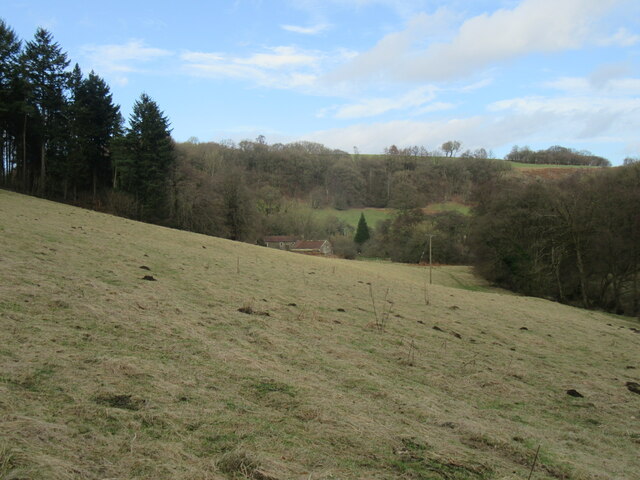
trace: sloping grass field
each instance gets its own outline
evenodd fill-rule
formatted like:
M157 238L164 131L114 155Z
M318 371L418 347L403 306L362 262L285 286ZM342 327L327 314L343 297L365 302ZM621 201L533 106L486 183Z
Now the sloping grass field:
M527 479L535 462L531 479L639 479L640 472L640 394L631 390L640 380L640 322L495 291L477 281L466 267L435 267L430 287L426 268L378 262L354 262L305 256L148 225L0 190L0 479L441 479L446 480Z

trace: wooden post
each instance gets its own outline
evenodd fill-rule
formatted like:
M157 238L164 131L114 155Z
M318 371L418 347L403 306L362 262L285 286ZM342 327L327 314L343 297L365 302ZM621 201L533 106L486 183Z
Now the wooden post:
M529 480L531 480L531 477L532 475L536 464L540 449L541 446L539 445L536 452L533 463L531 469L528 479Z
M432 284L432 239L434 235L430 234L429 235L429 283Z

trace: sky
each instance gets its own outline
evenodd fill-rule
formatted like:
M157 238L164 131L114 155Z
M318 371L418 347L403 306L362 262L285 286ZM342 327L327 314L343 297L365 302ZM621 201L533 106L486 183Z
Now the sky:
M263 135L268 143L310 140L349 152L382 153L385 147L419 145L433 151L446 141L459 140L463 149L485 148L501 159L515 145L539 149L560 145L606 157L616 166L627 156L640 156L640 0L329 0L141 1L2 0L0 16L24 40L30 40L39 26L49 30L73 63L78 63L85 73L93 70L107 81L126 118L143 91L156 101L170 120L176 141L238 141Z

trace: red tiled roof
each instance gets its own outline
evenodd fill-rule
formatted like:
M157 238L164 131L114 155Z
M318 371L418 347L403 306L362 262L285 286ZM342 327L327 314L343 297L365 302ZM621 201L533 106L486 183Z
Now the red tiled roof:
M296 242L300 238L293 236L267 236L263 238L263 239L265 243L291 242Z
M326 241L327 240L298 240L293 247L294 250L319 250Z

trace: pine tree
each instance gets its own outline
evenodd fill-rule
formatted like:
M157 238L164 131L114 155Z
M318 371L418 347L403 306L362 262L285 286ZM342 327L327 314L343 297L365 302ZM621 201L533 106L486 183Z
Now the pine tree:
M357 227L354 239L354 242L359 245L359 250L365 242L370 239L370 234L368 226L363 212L361 215Z
M9 173L15 166L16 159L18 114L16 106L19 98L16 94L16 84L18 69L18 61L21 45L16 33L0 18L0 184L6 183Z
M112 175L111 152L111 143L114 137L120 134L122 120L119 110L119 106L113 103L112 95L108 86L104 80L93 72L84 80L77 64L72 77L71 87L73 94L73 102L70 108L71 125L71 146L69 154L68 170L72 175L72 183L74 188L79 187L84 190L91 190L95 202L98 189L111 185Z
M48 169L51 166L54 173L60 173L59 165L55 165L55 161L63 157L65 153L63 148L68 127L63 113L66 102L66 91L69 75L66 69L69 64L67 56L48 31L38 28L33 40L27 43L25 50L21 58L21 63L28 90L27 95L27 104L33 108L33 117L30 122L25 121L24 130L28 128L28 123L36 127L39 139L39 178L37 191L43 195L46 191L49 174ZM48 165L48 160L54 160L54 165Z
M159 221L165 219L167 214L168 184L170 173L175 161L173 142L170 135L169 122L157 105L148 95L142 94L139 100L135 103L124 143L119 149L120 153L116 166L118 172L114 182L121 189L134 195L137 205L139 218L151 221Z

